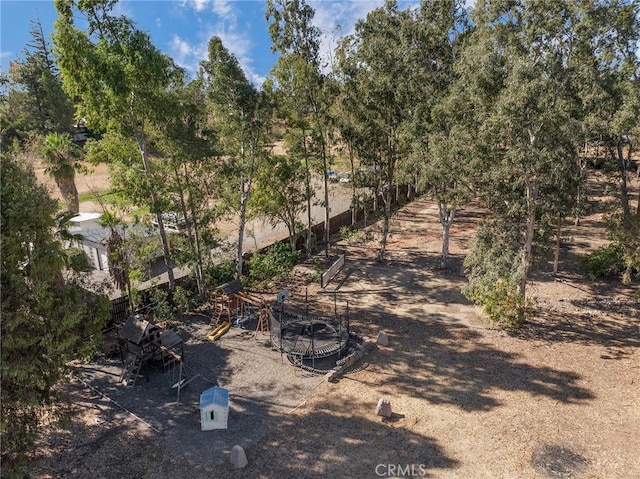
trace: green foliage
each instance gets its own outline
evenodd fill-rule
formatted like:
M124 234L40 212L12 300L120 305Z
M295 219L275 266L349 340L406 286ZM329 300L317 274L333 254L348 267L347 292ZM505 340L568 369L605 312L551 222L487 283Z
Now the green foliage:
M625 268L624 264L623 249L619 244L614 243L601 247L589 254L578 257L578 264L585 272L592 281L604 278L618 276Z
M257 182L252 201L256 210L270 219L274 225L281 220L286 224L290 235L291 249L294 249L295 239L299 230L297 218L304 211L306 197L304 184L305 170L297 157L273 155L266 159L265 166L256 177Z
M178 311L182 311L186 312L191 309L192 301L192 294L186 289L181 286L176 286L176 287L173 293L173 300L176 307Z
M517 330L527 321L531 319L533 312L532 305L530 301L522 297L518 292L518 285L508 280L498 280L482 299L483 312L487 317L491 324L498 325L511 330Z
M348 226L340 226L340 236L342 240L351 242L352 241L356 241L364 236L364 231L359 229L353 229Z
M86 254L81 248L68 248L65 252L67 259L66 261L67 267L75 272L86 272L91 271L92 267Z
M464 264L469 283L462 291L467 298L476 304L481 305L490 322L512 329L516 329L530 317L531 311L530 304L518 293L518 286L522 278L522 266L517 232L501 223L483 223L480 227L476 238L472 244L469 255L465 259Z
M170 299L168 291L158 287L154 287L146 291L146 305L147 313L153 317L156 322L168 322L176 320L177 312L176 307Z
M323 270L322 263L318 262L317 261L314 265L313 270L312 272L307 273L306 278L307 283L320 283L323 272Z
M51 47L45 36L40 21L31 21L31 39L23 51L23 58L10 63L8 74L2 78L3 87L2 100L0 104L0 141L4 146L15 140L23 144L33 134L41 135L53 131L61 133L70 131L73 123L73 105L69 96L63 91L61 78L57 69Z
M625 215L622 213L608 218L607 225L607 231L614 244L619 247L621 263L624 269L623 278L623 283L631 283L640 273L640 215Z
M1 447L3 476L19 471L38 431L38 411L52 399L52 388L65 374L70 360L85 357L93 352L110 312L110 304L107 298L87 293L79 287L80 278L67 271L67 278L63 274L66 258L60 242L54 237L56 226L56 203L48 195L45 188L39 185L33 172L13 158L4 156L1 160L1 223L0 227L2 258L1 293L2 297L1 348Z
M249 275L250 280L255 282L268 281L275 278L286 276L297 262L299 258L299 253L291 251L289 245L282 243L276 243L269 248L265 254L254 255L249 262L249 266L250 270Z
M233 261L229 261L217 264L211 264L207 266L204 272L204 278L209 289L214 289L219 286L235 279L236 269Z

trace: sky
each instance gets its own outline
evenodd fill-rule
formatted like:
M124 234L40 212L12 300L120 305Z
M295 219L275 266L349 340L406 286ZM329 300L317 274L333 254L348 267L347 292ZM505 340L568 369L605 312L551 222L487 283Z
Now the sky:
M236 56L248 79L258 86L262 84L278 57L270 51L271 42L268 32L268 24L265 18L266 0L123 0L116 7L115 13L124 14L135 22L138 28L148 33L157 48L171 56L175 62L193 75L197 72L199 62L206 58L208 40L215 35L219 36L228 50ZM39 19L49 40L57 14L52 0L0 0L0 66L4 71L8 68L9 62L23 57L26 43L30 41L30 21ZM326 60L330 59L329 54L336 45L340 36L352 33L357 20L365 17L368 12L383 5L384 0L306 0L315 11L314 23L322 33L321 53ZM419 4L418 0L399 0L400 9Z

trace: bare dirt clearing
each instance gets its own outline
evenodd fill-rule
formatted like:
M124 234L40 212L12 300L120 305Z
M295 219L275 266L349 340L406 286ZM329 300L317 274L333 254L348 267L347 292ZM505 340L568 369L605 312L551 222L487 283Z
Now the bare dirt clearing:
M635 298L636 289L613 282L589 283L572 265L572 256L598 246L606 240L598 205L588 217L568 232L573 241L562 250L562 276L556 278L538 270L530 291L541 305L534 321L517 336L489 328L459 292L465 278L459 275L462 257L482 212L470 207L461 211L452 230L452 262L448 272L436 269L441 236L435 206L424 198L403 208L393 220L388 261L375 262L376 243L339 244L347 253L347 266L325 291L309 286L311 310L332 314L335 300L340 313L349 301L352 329L373 337L382 329L390 334L390 346L379 346L334 384L282 363L280 355L247 335L248 331L234 329L218 343L203 342L197 331L204 326L200 318L185 323L180 332L193 349L186 354L186 364L230 389L231 409L228 431L200 432L195 398L210 383L193 381L178 407L158 376L127 390L107 375L91 369L102 369L101 363L82 366L81 376L95 391L74 380L67 389L74 415L63 429L52 429L42 439L31 477L144 478L185 477L196 478L376 478L411 472L417 477L458 478L640 478L640 354L640 308ZM304 303L305 287L302 277L272 287L269 296L286 287L292 292L291 306ZM250 465L235 471L224 458L235 443L245 446ZM395 414L385 422L373 413L381 395L390 399ZM148 423L135 418L95 392L105 393ZM369 236L376 238L376 225Z

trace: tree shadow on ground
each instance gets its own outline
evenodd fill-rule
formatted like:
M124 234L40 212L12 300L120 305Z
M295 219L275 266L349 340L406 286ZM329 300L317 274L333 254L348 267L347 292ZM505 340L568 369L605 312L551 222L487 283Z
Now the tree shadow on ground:
M352 329L364 329L370 335L381 329L387 332L391 343L389 347L381 347L369 357L370 370L380 377L381 384L373 384L382 394L391 393L394 389L412 397L422 399L434 404L450 404L466 410L489 411L500 406L493 392L497 390L522 392L535 396L543 396L565 403L582 403L594 397L589 390L579 385L581 378L576 373L528 364L516 353L502 351L485 342L481 333L471 328L453 323L438 313L423 317L425 311L416 308L414 318L391 315L373 311L362 311L357 322L352 322Z
M389 467L408 467L421 477L438 477L438 470L457 467L458 461L450 457L441 449L436 439L409 432L398 422L391 426L373 414L372 406L363 402L353 402L343 405L330 397L314 405L312 411L274 418L274 427L265 441L254 451L249 451L250 467L235 476L250 478L259 477L279 479L294 478L346 477L353 478L389 477Z
M566 311L557 311L546 309L539 309L536 315L535 321L525 324L521 329L511 334L523 339L540 340L551 342L573 342L588 345L599 345L609 348L640 347L640 308L636 302L621 302L614 305L624 312L620 314L624 319L613 320L608 314L598 314L593 306L586 310L582 308L574 312Z

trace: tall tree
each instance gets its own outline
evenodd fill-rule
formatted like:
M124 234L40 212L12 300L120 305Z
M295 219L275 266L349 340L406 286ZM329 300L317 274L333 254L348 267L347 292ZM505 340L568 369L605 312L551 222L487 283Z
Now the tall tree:
M320 69L319 42L320 30L312 24L315 11L303 0L267 0L266 18L269 22L269 31L272 41L272 51L281 53L272 72L279 94L280 105L291 127L297 131L289 137L295 140L290 153L302 155L307 171L306 179L307 193L307 252L309 253L311 238L311 200L313 196L310 173L312 160L317 158L323 179L325 222L325 251L327 255L329 250L330 222L329 187L326 173L330 162L327 128L330 104L326 97L325 79Z
M577 67L580 74L580 96L585 112L584 122L590 143L603 147L607 153L618 184L619 198L624 218L631 216L631 208L628 184L634 146L639 140L637 133L640 122L640 59L638 55L638 47L640 40L640 5L636 2L619 1L602 3L593 0L587 2L584 13L583 30L577 49L582 61Z
M407 124L407 114L410 103L415 100L409 95L410 85L397 80L406 77L406 67L411 50L404 48L402 32L412 20L411 10L400 11L396 1L388 0L384 6L369 13L366 18L357 23L354 34L344 39L341 47L339 68L351 86L349 92L356 97L349 103L354 107L353 116L356 126L352 131L357 134L355 147L363 163L371 167L375 175L384 204L383 230L379 258L383 259L385 254L392 208L392 190L395 185L398 162L406 157L408 149Z
M84 294L73 275L64 274L65 254L61 244L55 237L57 203L48 196L45 187L39 186L34 173L18 160L3 154L0 163L0 229L2 257L1 294L1 387L2 391L0 440L2 459L2 475L22 477L25 455L30 449L38 430L39 410L51 400L53 386L63 377L71 359L90 354L110 313L110 304L107 298Z
M579 112L575 107L575 46L581 22L579 1L541 2L518 1L514 2L479 2L474 11L475 29L460 62L460 80L457 91L467 102L465 109L474 120L467 120L467 127L474 130L476 145L473 163L475 187L497 220L504 223L505 228L515 228L521 234L518 249L519 262L504 274L521 298L525 298L526 285L532 260L533 245L538 224L552 204L551 192L567 187L566 178L579 179L576 140L579 136ZM565 208L569 210L574 203L573 199ZM567 196L554 195L558 200Z
M288 228L291 251L296 251L296 242L299 230L298 216L303 211L305 194L304 188L302 188L305 170L298 158L291 156L271 155L266 158L266 167L259 171L257 179L257 187L253 199L254 204L257 211L271 220L274 226L279 222L284 223Z
M207 105L211 113L210 117L214 129L219 132L224 154L228 161L225 171L231 174L231 182L232 188L227 203L231 208L239 213L238 238L236 257L236 273L238 277L242 276L243 266L243 250L248 207L255 175L261 159L264 155L265 134L269 124L265 95L258 91L247 79L236 58L227 51L219 37L212 37L209 42L209 58L202 62L202 69L205 75L205 86L207 98Z
M30 31L31 39L23 51L24 58L11 63L6 81L7 89L4 95L6 108L3 108L1 138L4 143L14 138L22 141L31 133L45 134L51 132L63 133L72 131L74 110L71 98L63 91L62 82L51 47L44 34L41 21L32 19Z
M400 172L407 184L415 184L418 190L428 194L438 203L438 215L442 228L441 268L445 268L449 252L450 230L456 216L457 209L466 199L465 177L466 157L465 145L466 140L457 127L457 109L447 96L452 94L452 88L455 78L454 67L462 41L469 30L464 2L457 0L443 1L422 1L418 12L413 22L409 22L403 32L403 41L412 52L405 58L407 77L406 81L410 89L409 94L415 100L407 112L410 121L411 153L408 161L401 163Z
M207 231L211 228L218 214L212 206L219 196L219 190L211 185L211 177L217 174L216 170L209 167L219 153L219 141L208 122L203 79L199 78L184 85L178 85L167 92L166 99L163 103L166 112L156 124L156 131L153 142L156 153L163 156L165 160L163 172L166 180L168 204L167 208L183 225L183 229L186 234L186 249L177 247L182 243L174 241L174 252L182 259L181 263L193 268L199 292L204 292L204 269L208 256L207 251L214 246Z
M154 181L149 146L149 131L161 113L166 91L174 85L182 82L183 72L175 66L172 60L156 48L147 34L137 29L131 20L123 16L117 17L110 13L115 3L111 0L83 1L66 0L56 0L55 4L59 15L55 23L54 44L65 87L69 93L79 98L78 114L87 120L88 125L104 130L117 130L132 136L136 142L150 189L151 211L155 214L162 243L164 260L168 275L170 292L175 288L173 265L163 219L161 206ZM74 8L87 17L87 30L83 31L77 28L74 22Z

